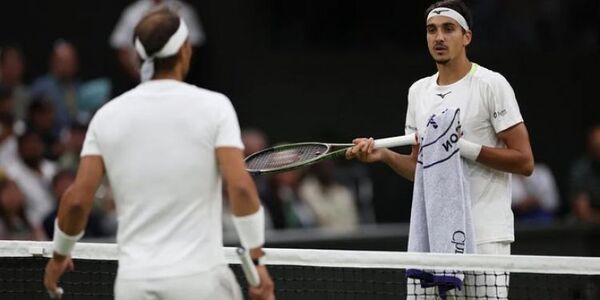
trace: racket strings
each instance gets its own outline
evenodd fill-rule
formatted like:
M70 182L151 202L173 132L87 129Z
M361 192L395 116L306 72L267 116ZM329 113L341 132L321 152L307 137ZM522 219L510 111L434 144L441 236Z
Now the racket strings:
M305 145L301 145L279 149L275 149L257 154L246 161L248 169L255 170L277 169L311 160L320 156L328 150L327 146L322 144L309 144Z

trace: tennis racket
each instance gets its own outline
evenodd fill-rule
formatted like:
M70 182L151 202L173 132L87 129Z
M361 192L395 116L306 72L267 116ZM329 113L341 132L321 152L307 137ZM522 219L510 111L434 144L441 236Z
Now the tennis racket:
M281 145L263 150L248 156L245 160L248 172L255 175L277 173L305 167L323 160L335 158L344 155L347 149L355 145L353 144L331 144L314 142ZM417 143L415 134L380 139L374 140L374 148L388 148L400 146L413 145Z
M239 247L235 250L240 259L243 272L249 285L253 287L258 287L260 284L260 278L257 269L252 261L248 250L243 247Z

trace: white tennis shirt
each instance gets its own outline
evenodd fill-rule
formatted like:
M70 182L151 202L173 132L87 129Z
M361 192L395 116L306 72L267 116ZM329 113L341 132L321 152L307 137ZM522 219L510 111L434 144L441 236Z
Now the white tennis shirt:
M460 108L460 119L465 139L488 147L507 147L495 135L500 132L523 121L513 90L505 78L500 74L474 64L471 71L462 79L450 85L442 86L437 84L438 74L424 78L416 82L410 87L408 95L408 104L405 133L424 132L428 121L432 114L439 113L447 108ZM475 229L476 240L477 244L500 241L514 241L514 222L511 207L511 175L488 167L477 162L467 161L467 169L470 186L472 205L472 212Z
M109 102L98 111L90 123L81 156L92 155L102 156L110 183L114 191L119 224L117 238L119 253L119 266L118 277L123 278L151 278L181 276L201 272L225 262L222 246L222 214L221 181L214 149L221 147L243 148L237 116L227 96L173 80L151 80L140 85Z

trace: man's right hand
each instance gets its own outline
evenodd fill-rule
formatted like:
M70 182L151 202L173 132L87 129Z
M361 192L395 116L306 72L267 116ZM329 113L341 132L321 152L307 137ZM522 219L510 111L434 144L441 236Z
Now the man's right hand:
M369 163L374 162L382 161L384 157L386 149L374 149L374 138L357 138L353 140L354 146L346 150L346 158L349 159L357 158L360 161Z
M275 300L274 291L274 284L267 270L266 266L260 265L262 266L256 266L259 275L260 281L260 285L257 287L249 287L249 291L250 299L255 300Z

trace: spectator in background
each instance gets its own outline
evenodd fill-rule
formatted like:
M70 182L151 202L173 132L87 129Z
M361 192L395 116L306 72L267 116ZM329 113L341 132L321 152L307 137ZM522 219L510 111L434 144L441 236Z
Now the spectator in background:
M54 232L54 223L57 217L58 205L65 191L74 183L75 177L75 172L70 170L62 170L55 175L52 180L52 187L55 203L54 210L46 216L43 222L43 227L47 236L52 237ZM105 235L103 231L101 222L102 216L99 211L93 211L90 216L86 225L85 234L86 237L102 237Z
M559 197L558 190L555 179L550 169L547 165L540 163L536 163L532 175L528 177L517 174L513 174L512 179L512 209L515 215L515 219L519 221L528 221L545 223L549 223L553 221L559 205Z
M12 112L16 118L21 120L25 118L26 108L28 107L30 99L30 92L27 86L23 82L23 77L25 70L24 56L20 48L15 46L8 46L2 48L0 51L0 84L8 89L12 91L12 96L14 100L14 109Z
M570 197L572 205L573 213L577 220L584 222L600 222L600 124L597 124L590 129L587 138L587 148L588 154L575 162L572 166L570 180Z
M17 185L11 180L7 178L2 178L0 181L0 240L45 240L46 236L40 226L36 226L27 216L25 208L26 206L23 194Z
M264 132L258 129L254 128L244 128L241 132L241 136L244 147L244 156L246 157L254 153L264 149L268 146L268 141L266 136Z
M0 85L0 113L8 113L13 114L13 113L15 109L15 101L13 97L13 93L12 89L2 85Z
M49 74L35 80L32 86L32 95L35 97L41 97L47 99L51 102L54 108L55 118L55 125L54 129L56 134L60 134L60 132L69 126L71 120L75 119L78 113L78 109L80 81L77 77L79 66L79 61L77 51L71 43L64 41L57 41L53 47L50 62L50 67Z
M59 134L54 130L55 118L54 108L51 102L42 97L35 97L32 101L28 109L27 124L27 129L36 132L42 139L45 146L44 157L51 160L56 160L60 152Z
M315 213L318 225L324 228L347 229L357 227L359 219L354 198L351 190L335 181L334 176L335 168L335 164L332 160L327 160L316 164L312 168L312 172L302 180L299 189L299 193L301 197Z
M289 172L278 173L269 177L269 194L262 199L270 215L274 229L305 228L314 227L316 224L316 217L313 211L299 193L299 189L300 179L302 175L299 171L287 171Z
M17 146L17 139L13 132L14 118L12 114L4 112L0 112L0 168L4 169L10 164L18 159Z
M134 28L144 15L154 7L160 5L164 5L181 16L188 27L189 33L189 40L195 48L199 46L204 42L205 36L199 18L191 5L177 0L138 0L126 7L122 13L119 20L112 33L110 39L110 45L116 50L119 63L129 76L130 82L138 83L140 79L140 65L135 51L133 47Z
M75 122L71 124L71 125L69 130L67 134L62 137L63 151L61 155L58 160L58 163L61 169L66 169L76 171L79 164L80 159L80 155L83 145L87 129L86 125L80 122Z
M241 138L244 145L244 156L247 157L252 154L261 150L265 149L268 145L268 141L267 137L265 133L259 129L255 128L244 128L241 132ZM267 177L261 176L253 176L259 195L261 199L268 194L268 190L269 186L268 182Z
M50 191L50 183L57 170L55 163L44 159L44 144L40 136L36 133L32 131L27 131L18 138L18 151L19 157L7 166L6 171L9 176L14 180L25 196L26 204L26 214L28 218L34 226L40 226L48 213L52 211L55 202Z

